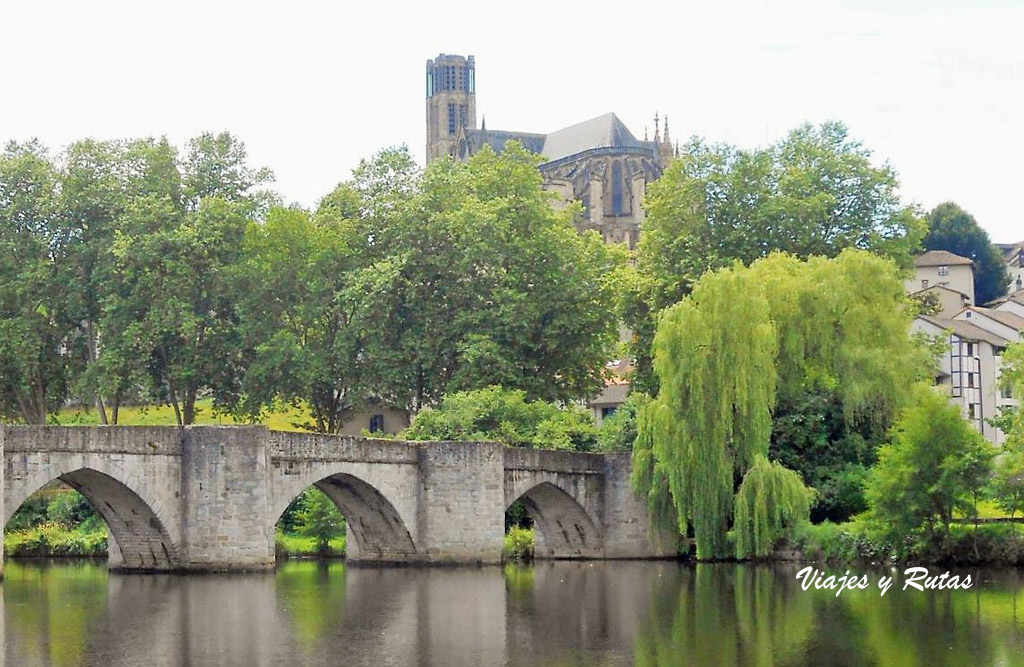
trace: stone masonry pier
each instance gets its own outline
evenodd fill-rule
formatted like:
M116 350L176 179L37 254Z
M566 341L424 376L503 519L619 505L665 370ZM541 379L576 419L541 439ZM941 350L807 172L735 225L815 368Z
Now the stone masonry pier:
M4 525L30 495L52 480L59 479L85 495L110 527L109 563L112 569L143 571L213 571L270 569L274 564L274 526L291 501L309 486L321 488L347 518L349 561L385 563L499 563L502 556L505 511L515 500L522 500L538 527L537 557L590 559L613 558L657 558L671 555L670 540L659 540L650 528L644 504L631 491L629 454L608 455L508 448L487 442L414 442L279 432L249 426L121 427L0 427L0 490Z

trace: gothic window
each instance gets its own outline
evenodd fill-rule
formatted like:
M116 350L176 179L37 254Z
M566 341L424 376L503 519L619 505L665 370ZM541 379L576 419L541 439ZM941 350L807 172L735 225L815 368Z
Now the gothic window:
M471 94L475 94L475 70L470 68L468 79L468 92Z
M453 102L448 105L448 131L449 135L454 135L456 128L456 106Z
M431 72L427 72L427 83L426 81L427 87L427 97L431 97L433 94L433 75Z
M623 215L623 180L621 162L617 161L613 163L612 176L612 213L616 216Z

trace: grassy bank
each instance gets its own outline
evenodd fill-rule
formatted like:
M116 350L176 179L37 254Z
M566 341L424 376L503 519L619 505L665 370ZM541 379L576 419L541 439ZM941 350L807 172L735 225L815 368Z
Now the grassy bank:
M1024 566L1024 526L1019 524L997 523L976 525L966 524L952 525L948 536L941 533L911 535L897 543L881 538L862 522L853 521L841 524L824 523L816 525L805 525L798 531L794 546L808 559L830 562L896 562L939 563L966 566Z
M275 538L275 551L279 559L290 558L344 558L346 554L347 539L345 535L338 536L330 539L328 551L321 551L318 547L317 541L315 537L296 534L292 534L277 530Z
M46 523L26 529L7 531L4 536L4 554L10 557L42 558L57 557L107 557L107 529L68 528L58 523ZM277 531L275 546L279 558L343 558L346 553L346 537L342 536L331 539L326 554L318 551L316 538Z
M141 426L161 426L174 425L176 422L173 407L165 405L152 406L122 406L119 410L118 425ZM302 430L294 425L309 420L309 414L302 408L290 408L289 409L265 414L260 422L273 430L293 431ZM61 425L100 425L99 415L95 410L82 407L62 409L57 416L57 422ZM212 399L207 398L197 401L196 425L229 425L242 423L227 415L214 412Z
M4 553L8 557L105 557L107 553L107 532L105 527L95 528L80 527L70 528L58 523L45 523L30 528L6 531L4 535Z

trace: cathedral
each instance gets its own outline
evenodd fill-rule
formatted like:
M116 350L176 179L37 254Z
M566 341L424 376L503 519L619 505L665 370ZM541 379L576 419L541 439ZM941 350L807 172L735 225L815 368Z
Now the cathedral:
M427 163L446 156L464 161L487 145L499 153L510 140L519 141L525 148L542 156L541 170L545 189L556 192L562 204L579 200L585 211L576 226L581 230L595 230L609 243L624 243L635 249L644 214L641 204L646 184L658 178L674 153L670 139L667 116L662 129L656 115L654 141L637 139L613 112L546 134L487 129L485 121L477 128L475 90L475 57L441 54L426 63L426 89Z

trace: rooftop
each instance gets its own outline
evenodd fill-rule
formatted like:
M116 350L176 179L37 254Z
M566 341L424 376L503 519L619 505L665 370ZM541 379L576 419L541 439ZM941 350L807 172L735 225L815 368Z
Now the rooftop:
M916 257L914 261L915 267L941 266L956 265L972 265L975 263L971 259L957 255L951 252L943 250L930 250Z
M966 321L933 316L922 315L918 318L941 329L951 331L963 340L985 342L998 347L1005 347L1009 344L1009 340Z
M592 149L611 147L618 148L627 147L646 148L645 144L637 140L613 112L556 131L546 136L543 147L542 154L546 160L553 161Z

